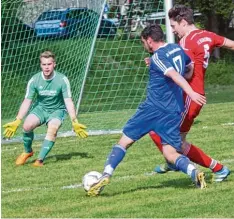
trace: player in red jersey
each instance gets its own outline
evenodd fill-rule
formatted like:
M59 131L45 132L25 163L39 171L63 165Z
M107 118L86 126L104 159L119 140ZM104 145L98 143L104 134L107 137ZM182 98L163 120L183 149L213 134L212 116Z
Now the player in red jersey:
M180 44L181 46L194 62L194 70L192 75L188 75L187 78L191 87L197 92L203 95L205 94L204 85L205 74L210 56L211 53L215 47L223 47L234 50L234 41L231 40L218 35L212 32L198 29L194 24L193 14L193 10L183 5L176 5L170 9L168 14L173 32L175 34L181 39ZM204 167L209 168L214 172L214 181L219 182L223 181L230 173L229 169L206 154L198 147L186 141L186 136L190 129L195 119L198 115L202 107L194 102L184 93L185 110L182 118L180 131L183 143L182 148L183 150L183 154L190 158L190 160ZM167 162L166 164L156 167L155 171L159 173L165 173L171 170L176 170L176 167ZM162 153L162 146L160 137L155 133L151 131L150 135L153 140Z

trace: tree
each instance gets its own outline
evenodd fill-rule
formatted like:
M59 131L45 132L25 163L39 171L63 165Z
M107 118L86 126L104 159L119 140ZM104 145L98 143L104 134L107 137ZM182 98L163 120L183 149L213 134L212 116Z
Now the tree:
M186 5L190 7L195 11L201 12L203 20L202 21L204 25L205 29L216 33L222 35L227 35L228 33L228 28L230 21L231 21L234 9L234 4L233 0L193 0L186 1L184 0L175 0L176 5L177 4L182 4ZM214 50L214 56L215 58L219 58L219 49Z
M226 34L228 30L228 25L230 22L232 18L232 13L234 9L234 5L233 0L224 0L226 1L220 0L196 0L192 1L192 0L187 1L183 0L175 0L175 3L180 4L184 4L190 6L194 11L198 11L202 14L205 19L204 21L204 25L206 29L214 32L220 34Z

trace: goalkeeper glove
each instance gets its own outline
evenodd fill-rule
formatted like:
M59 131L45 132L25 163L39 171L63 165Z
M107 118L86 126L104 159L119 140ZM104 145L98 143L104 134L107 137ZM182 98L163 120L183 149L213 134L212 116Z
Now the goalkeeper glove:
M74 130L76 134L76 135L82 138L84 138L88 137L88 134L86 130L84 129L88 128L84 125L79 123L77 119L76 119L72 120L73 131Z
M5 130L3 134L5 138L9 138L13 137L21 122L21 120L17 118L16 119L16 120L12 122L8 123L4 125L3 124L3 128L5 128Z

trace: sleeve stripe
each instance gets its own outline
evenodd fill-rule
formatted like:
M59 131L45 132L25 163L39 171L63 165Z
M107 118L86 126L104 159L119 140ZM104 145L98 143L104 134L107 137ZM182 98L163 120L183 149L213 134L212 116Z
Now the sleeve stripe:
M165 72L167 68L166 67L158 58L157 52L152 58L153 58L153 60L158 67L164 72Z
M34 81L34 78L31 78L28 83L27 86L26 91L25 98L28 98L29 94L30 88L31 83Z
M67 85L67 89L68 97L69 97L73 96L71 94L71 89L69 81L67 77L63 77L63 79L66 85Z
M172 70L174 71L176 70L172 67L169 67L164 73L164 75L167 75L168 72Z
M153 60L155 63L165 75L169 70L173 69L175 68L171 67L167 68L163 63L160 59L159 61L158 54L157 53L152 57L153 59Z

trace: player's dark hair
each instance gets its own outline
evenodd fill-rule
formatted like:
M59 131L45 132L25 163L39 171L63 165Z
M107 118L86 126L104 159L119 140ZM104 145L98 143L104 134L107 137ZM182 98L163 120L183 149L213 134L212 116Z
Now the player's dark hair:
M40 54L40 59L43 58L53 58L55 62L55 55L52 51L46 50L48 51L44 51L44 52Z
M193 11L192 9L187 7L184 5L176 5L170 9L168 13L169 19L171 19L179 23L184 19L189 25L194 24Z
M156 42L160 42L164 41L164 34L162 29L160 25L156 24L152 24L150 25L146 27L145 27L141 33L141 37L146 40L147 40L149 36L150 37Z

